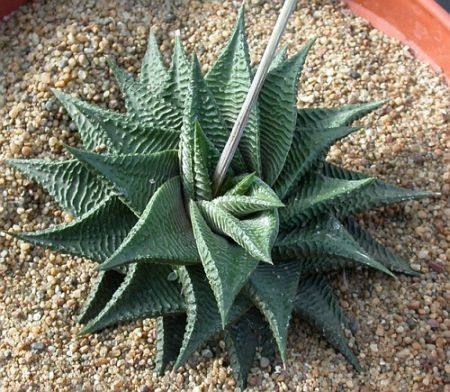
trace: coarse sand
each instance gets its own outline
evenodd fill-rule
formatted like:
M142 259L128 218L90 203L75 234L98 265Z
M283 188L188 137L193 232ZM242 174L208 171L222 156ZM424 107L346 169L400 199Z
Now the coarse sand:
M424 274L417 278L399 276L397 280L369 271L346 271L333 277L342 305L352 318L356 332L350 341L366 371L358 375L320 336L295 317L291 322L286 369L261 357L248 379L250 390L275 391L450 391L450 320L449 316L450 196L450 91L443 78L415 58L407 47L371 28L366 22L352 15L341 2L329 0L300 0L283 40L292 54L313 36L318 38L305 66L298 99L301 106L332 106L389 98L389 102L361 122L366 128L335 146L328 159L399 185L442 193L440 197L401 204L360 216L360 222L380 240L410 260L414 269ZM62 146L81 144L74 125L49 91L53 86L110 109L122 110L121 97L104 60L110 54L130 72L138 73L150 27L155 31L167 60L175 32L179 29L188 51L197 51L206 71L230 36L240 1L60 0L35 0L0 23L0 158L67 158ZM201 349L184 367L160 377L153 374L155 345L154 322L147 320L128 323L94 335L79 337L76 317L96 275L91 261L52 253L1 234L0 239L0 391L201 391L234 390L234 384L221 341ZM0 165L0 225L3 230L32 231L69 219L40 188L3 164ZM281 1L248 0L247 25L253 61L259 60L278 14Z

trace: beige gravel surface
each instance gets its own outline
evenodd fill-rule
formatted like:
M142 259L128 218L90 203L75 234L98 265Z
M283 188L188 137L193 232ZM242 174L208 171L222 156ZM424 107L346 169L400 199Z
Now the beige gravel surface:
M424 273L420 278L400 277L396 280L368 271L350 271L335 278L343 307L350 313L357 331L351 341L366 371L359 375L315 333L295 318L291 324L286 370L262 358L249 377L249 385L253 390L276 391L450 391L450 320L449 316L450 196L450 91L443 78L415 59L408 48L372 29L366 22L352 15L338 0L301 0L284 37L292 53L313 36L319 37L305 67L299 97L299 106L332 106L390 97L390 102L364 120L366 128L333 148L329 159L406 187L419 188L442 193L441 197L382 209L360 217L361 223L384 242L412 261L413 268ZM207 69L230 35L240 1L159 1L129 0L77 1L39 0L21 9L0 24L0 158L64 158L63 143L76 146L80 141L73 124L49 91L53 86L108 108L122 109L122 102L105 62L105 55L113 55L128 71L138 73L150 27L155 30L166 56L177 29L190 50L196 49ZM234 390L234 385L222 343L200 350L185 367L158 377L153 374L155 342L154 324L148 320L131 323L90 336L77 337L76 316L96 274L91 261L60 255L0 235L0 391L201 391ZM0 168L0 223L3 230L35 230L72 218L61 213L45 192L2 164ZM261 55L279 10L281 1L249 0L247 21L253 61Z

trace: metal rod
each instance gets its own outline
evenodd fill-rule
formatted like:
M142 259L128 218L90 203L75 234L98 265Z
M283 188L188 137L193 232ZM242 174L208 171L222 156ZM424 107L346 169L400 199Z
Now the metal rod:
M256 101L268 71L277 47L280 41L282 35L287 25L288 20L295 7L297 0L286 0L281 10L275 26L264 53L243 105L241 109L231 132L228 140L222 152L213 176L213 193L217 194L228 170L248 121L250 113Z

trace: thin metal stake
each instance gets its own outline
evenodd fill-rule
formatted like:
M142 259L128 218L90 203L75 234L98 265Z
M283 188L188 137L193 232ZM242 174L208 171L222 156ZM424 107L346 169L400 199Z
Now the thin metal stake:
M297 0L286 0L281 10L277 21L262 58L243 105L241 109L231 132L228 140L222 152L213 176L213 193L217 194L228 170L248 121L250 113L256 101L268 71L277 47L280 41L282 35L287 25L288 20L295 7Z

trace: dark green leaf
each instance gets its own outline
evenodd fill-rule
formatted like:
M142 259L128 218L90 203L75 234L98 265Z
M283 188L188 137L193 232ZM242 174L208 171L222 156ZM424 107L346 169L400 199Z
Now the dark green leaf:
M125 238L136 222L137 218L116 196L106 200L93 209L69 224L58 225L45 230L28 233L9 233L12 235L27 242L61 252L89 258L99 262L102 262L112 255Z
M184 302L181 294L181 286L175 281L168 280L168 277L172 270L169 266L141 263L137 263L130 266L124 281L111 298L101 312L84 327L81 332L83 334L95 332L114 324L128 320L133 320L143 318L152 318L166 314L184 312Z
M96 317L105 306L122 283L126 275L114 270L104 271L100 272L98 277L92 288L88 298L87 298L78 318L78 322L84 324Z
M300 127L307 128L314 128L321 129L339 127L350 125L352 122L361 118L372 111L377 109L387 101L385 100L381 101L378 101L335 108L303 108L298 110L298 119L297 121Z
M267 210L249 218L240 220L224 209L212 202L200 202L199 205L209 225L217 232L225 234L230 237L256 259L271 263L271 248L278 232L278 214L276 210Z
M364 230L352 219L349 218L344 221L344 225L349 232L359 244L371 257L391 270L413 276L421 276L416 271L412 270L408 262L397 255L387 248L382 245L372 238L370 234Z
M178 147L179 136L180 118L177 124L170 122L165 125L163 120L157 121L157 110L155 110L155 121L145 123L132 114L124 114L107 111L81 101L55 90L54 92L58 99L63 103L77 126L86 149L93 150L98 146L105 145L110 153L128 154L133 153L151 153ZM163 107L170 104L162 102ZM166 118L164 113L160 115Z
M191 66L184 52L180 38L176 35L175 44L172 60L171 67L169 71L169 81L167 82L165 94L171 97L174 102L176 102L178 107L184 109L186 96L190 82Z
M219 155L218 151L214 147L207 138L200 126L201 125L196 121L194 131L193 158L193 167L195 191L195 200L212 200L212 186L210 176L213 171Z
M355 213L386 205L408 200L413 200L433 196L428 192L410 190L387 184L382 181L371 178L359 180L344 180L317 175L308 178L300 185L298 189L286 202L287 207L280 211L280 218L282 227L294 227L315 216L325 213L330 213L342 217Z
M125 114L115 113L87 103L55 89L52 92L65 108L75 124L79 132L84 145L86 149L93 150L97 147L103 145L116 151L116 147L108 132L108 128L115 127L123 130L132 126L132 121L126 118Z
M191 219L195 238L203 267L216 300L223 326L227 324L229 312L236 297L252 272L256 267L258 260L250 256L244 249L237 245L231 243L224 238L214 233L208 226L196 204L192 201L190 207Z
M256 351L258 347L265 347L272 343L272 349L274 343L269 326L259 311L253 308L226 329L225 340L231 367L239 388L244 389L247 383L247 377L254 362ZM270 355L263 349L262 355Z
M155 35L150 33L148 41L147 48L141 68L140 78L140 82L148 87L150 90L159 92L162 91L163 87L168 81L169 75L162 58Z
M287 60L287 55L288 45L284 45L276 54L273 59L271 64L269 70L271 70L279 66Z
M181 126L182 117L181 112L174 103L171 98L166 96L163 92L159 93L151 90L144 84L135 80L121 69L110 59L109 64L119 85L121 91L124 95L126 108L129 116L144 128L154 130L161 130L171 132L178 132Z
M187 320L187 324L180 353L175 364L175 368L183 365L191 354L207 341L222 330L221 318L217 306L216 300L202 269L197 267L180 267L178 270L182 286L183 293L185 297ZM249 309L251 305L247 298L239 295L236 299L229 315L229 321L232 322L242 315Z
M249 282L245 288L252 301L258 308L265 317L269 324L277 344L283 362L286 362L286 350L287 332L299 280L300 272L300 264L297 262L292 262L273 265L262 264L258 266L251 276Z
M350 128L346 127L323 129L325 130L308 129L297 127L294 134L293 142L291 147L285 164L274 186L274 191L278 194L281 199L288 195L290 191L294 189L303 176L310 170L318 159L325 155L329 148L338 140L361 128Z
M21 172L27 177L37 182L61 205L64 210L78 217L99 206L99 204L112 195L111 191L103 181L97 177L79 162L75 160L70 160L57 162L35 159L26 160L18 159L16 160L7 160L8 164Z
M356 204L365 203L362 199L363 191L376 181L372 178L352 181L342 180L326 177L319 175L313 175L306 178L298 187L297 191L290 197L286 201L286 208L280 210L280 219L281 227L286 228L291 228L299 226L306 221L312 218L317 217L325 213L334 213L340 215L346 212L354 212Z
M261 90L259 98L260 118L260 136L262 163L263 180L270 185L274 183L282 168L286 160L292 141L296 121L297 111L296 107L298 82L299 76L307 54L313 43L312 40L296 55L274 68L269 72Z
M393 276L390 271L368 254L348 232L338 219L332 216L326 216L310 222L304 227L294 230L288 234L284 234L279 236L273 250L273 256L275 260L299 260L306 268L304 269L315 271L328 271L348 266L349 262L343 262L341 259L351 260L355 266L362 265L376 269ZM312 264L316 261L316 265Z
M108 181L121 198L138 216L141 215L151 197L161 185L171 178L179 174L178 159L178 154L176 150L171 150L150 154L110 155L97 154L73 148L66 147L76 158L98 173Z
M324 162L322 169L322 171L325 176L345 180L361 180L369 178L369 177L361 173L355 171L351 171L335 165L328 162Z
M156 191L136 224L117 250L105 263L101 265L100 269L109 269L137 261L157 263L176 264L191 264L200 262L190 222L185 212L179 177L175 177L169 180Z
M161 375L162 375L169 362L175 361L178 357L181 346L186 325L186 316L183 312L179 314L170 314L158 318L156 326L156 349L155 364L156 362L155 371Z
M348 328L348 323L326 279L323 275L311 275L301 279L298 288L294 310L299 313L300 317L321 333L334 348L343 354L346 359L352 364L357 371L362 370L356 357L348 346L348 341L342 329L342 324Z
M280 207L284 207L284 205L272 189L262 181L252 175L248 176L245 176L238 184L223 195L214 199L213 203L222 208L223 208L235 216L241 218L257 212L273 209ZM245 189L245 193L241 191Z
M230 40L213 66L207 75L206 80L223 115L228 129L232 128L240 111L252 81L252 74L250 64L250 57L245 33L244 12L244 7L242 7L233 33ZM256 104L250 114L246 127L239 144L239 147L248 170L256 172L259 177L261 174L261 161L259 139L259 110Z

